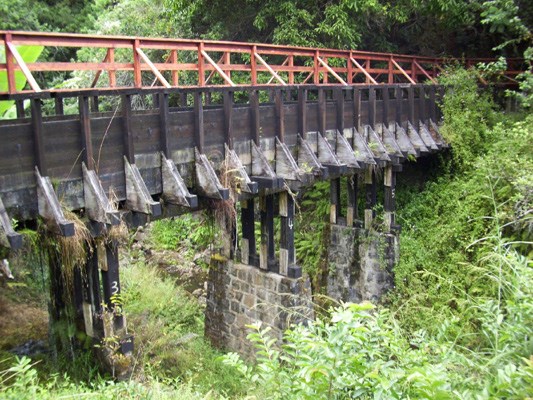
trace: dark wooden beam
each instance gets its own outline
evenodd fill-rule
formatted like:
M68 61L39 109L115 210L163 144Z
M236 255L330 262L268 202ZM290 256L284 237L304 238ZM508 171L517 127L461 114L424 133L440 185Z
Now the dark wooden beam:
M33 133L35 165L37 166L41 174L45 176L48 174L48 166L46 161L45 152L43 133L43 127L42 108L41 99L35 98L30 100L31 102L31 112Z
M205 142L204 122L203 103L203 92L194 92L194 116L195 142L196 146L201 153L203 153Z
M79 110L80 124L82 144L83 154L83 159L86 165L89 170L93 170L95 167L95 162L94 158L92 141L91 126L89 107L89 100L87 96L80 96L78 99Z
M124 154L127 159L130 163L135 163L134 143L133 138L133 134L131 125L132 113L131 95L122 95L122 107L123 129L123 134Z
M158 100L157 101L159 109L160 129L160 143L162 152L166 158L171 157L170 150L169 119L169 97L167 93L159 93L159 95L153 97Z
M224 133L225 143L228 145L229 149L233 149L233 140L232 136L233 126L233 111L234 93L231 91L225 91L223 94L224 123Z
M303 138L307 131L307 89L301 88L298 91L298 132Z
M297 278L301 277L302 273L301 267L296 266L296 258L294 242L295 222L295 203L293 197L287 192L281 192L279 195L280 232L280 255L279 272L281 275L288 276L292 278Z
M249 199L241 202L242 237L241 248L241 262L248 265L258 266L258 261L255 236L255 211L254 209L255 205L254 198Z

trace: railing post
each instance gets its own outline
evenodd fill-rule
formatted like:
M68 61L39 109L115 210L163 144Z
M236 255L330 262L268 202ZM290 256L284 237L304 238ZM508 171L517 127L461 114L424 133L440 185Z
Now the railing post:
M202 40L198 45L198 85L200 86L204 86L205 84L205 71L204 60L202 52L204 51L204 44Z
M253 45L251 51L250 59L251 67L251 81L252 85L257 85L257 68L256 51L256 47L257 46Z
M389 56L388 65L388 84L393 84L394 81L393 76L393 69L392 56L393 55Z
M416 58L413 58L411 62L411 78L413 81L418 82L417 79L416 62Z
M320 83L319 74L319 60L318 62L319 55L319 51L317 50L315 51L314 60L314 69L313 80L314 84L318 85Z
M5 42L5 49L6 63L8 83L8 93L12 94L16 93L15 70L14 72L14 60L13 55L8 45L11 41L11 33L6 33L4 38Z
M290 68L294 67L294 57L293 55L289 55L288 58L288 65ZM289 84L294 84L294 72L291 70L288 75L289 75Z
M350 50L350 52L347 59L347 80L346 80L348 84L352 84L353 82L353 64L351 61L352 56L352 52Z
M178 71L176 70L172 70L171 74L172 78L172 86L178 86L179 82ZM170 59L171 64L177 64L178 62L178 54L177 50L171 50Z
M115 87L116 85L116 73L114 69L110 69L108 70L109 82L109 86L111 87ZM107 57L108 63L114 63L115 61L115 53L113 48L109 48L107 51Z
M141 72L140 57L137 51L137 47L138 49L140 43L138 39L135 39L133 43L133 49L134 73L134 83L135 87L139 88L142 87L142 77Z

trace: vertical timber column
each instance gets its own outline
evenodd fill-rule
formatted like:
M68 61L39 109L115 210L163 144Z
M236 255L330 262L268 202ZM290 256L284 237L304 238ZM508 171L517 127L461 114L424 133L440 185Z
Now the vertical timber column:
M426 91L424 86L422 85L418 87L419 91L419 121L427 125L428 122L427 111Z
M99 260L98 254L99 250L93 239L93 252L89 255L86 266L87 278L87 294L84 302L83 309L85 325L85 331L87 335L97 340L104 338L104 332L102 314L103 314L102 303Z
M355 221L359 219L358 205L357 190L358 190L357 183L357 175L352 175L347 178L347 193L348 197L347 206L347 213L346 222L348 227L352 227L355 225Z
M395 90L396 104L396 121L399 126L404 127L405 127L402 120L402 116L403 96L403 91L401 87L397 86Z
M408 94L408 119L415 128L418 126L415 123L415 103L414 88L411 84L411 86L409 86L407 90Z
M385 167L384 174L384 217L385 227L388 233L390 232L395 224L395 193L396 177L396 173L393 166L389 164Z
M373 86L368 89L369 94L368 95L368 125L370 125L375 131L376 127L376 90Z
M257 266L258 262L256 250L255 229L255 208L254 210L255 203L253 198L241 202L242 237L241 246L241 262L244 264Z
M293 278L298 278L302 276L302 272L301 267L295 266L296 260L294 244L294 226L295 204L293 197L287 192L281 192L279 195L279 210L281 222L281 233L279 274Z
M265 196L260 197L261 236L260 265L261 269L270 271L271 272L278 272L278 265L275 259L274 227L274 195L270 194Z
M383 126L389 129L390 129L389 120L390 98L389 87L385 86L382 90L383 109L383 113L382 122Z
M341 215L341 178L335 178L330 180L330 223L335 224L339 223L339 219Z
M124 326L124 319L122 313L122 307L120 299L121 289L120 290L119 267L118 245L112 242L108 242L101 248L105 250L106 264L107 268L102 271L103 300L109 311L113 312L113 326L111 327L113 334L125 327ZM103 326L107 331L110 327ZM105 332L106 336L110 336L108 332Z
M298 131L303 137L307 132L307 89L299 88L298 91Z
M436 93L436 89L434 85L430 85L432 86L429 86L429 117L433 122L437 123L437 112Z
M365 207L364 221L364 225L365 229L370 229L375 215L374 207L376 203L376 178L375 173L372 167L368 167L365 171L366 200Z

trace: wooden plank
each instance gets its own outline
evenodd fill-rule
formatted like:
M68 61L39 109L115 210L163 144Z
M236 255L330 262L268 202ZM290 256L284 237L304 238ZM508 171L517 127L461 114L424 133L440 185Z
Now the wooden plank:
M325 89L319 88L318 91L318 119L319 129L318 129L321 134L324 135L326 131L326 94Z
M408 120L411 124L415 125L416 124L415 117L415 112L414 87L410 85L407 89L408 97Z
M424 86L419 86L418 89L419 94L418 109L418 114L420 123L428 124L429 119L426 113L427 107L426 95L426 91Z
M259 145L260 141L260 125L259 102L259 98L257 90L252 90L249 95L249 101L251 116L250 122L251 126L250 127L250 131L252 136L252 140L253 140L255 144Z
M203 153L202 155L196 147L195 150L195 168L196 184L195 186L198 193L206 197L221 200L229 200L229 189L223 187L218 178L212 166L207 157Z
M361 131L361 96L360 89L354 86L353 91L353 106L354 126L357 131Z
M389 88L390 87L386 86L382 89L382 105L383 103L382 112L383 110L382 122L383 126L388 128L390 120L389 121L390 100L390 95Z
M286 180L298 181L302 181L303 173L294 159L291 153L285 144L283 143L276 136L276 147L275 166L275 170L276 176L280 177Z

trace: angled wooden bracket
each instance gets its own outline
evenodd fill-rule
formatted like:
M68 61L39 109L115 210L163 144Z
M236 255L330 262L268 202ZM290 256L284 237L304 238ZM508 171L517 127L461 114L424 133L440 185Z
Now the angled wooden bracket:
M48 222L52 222L51 226L61 235L67 237L73 236L75 233L74 223L66 219L56 194L50 181L49 177L41 177L38 167L35 167L35 174L37 182L37 190L39 215Z
M126 180L126 207L133 211L149 215L160 216L162 211L160 203L153 200L140 173L140 172L135 164L130 164L127 158L124 157L125 172Z
M172 87L171 86L161 73L155 66L143 51L139 47L135 47L135 49L137 53L143 60L148 66L155 76L161 83L164 87L168 88Z
M304 174L300 169L286 145L283 143L276 136L276 152L275 165L276 175L286 180L301 181Z
M403 153L394 136L386 126L383 126L382 135L382 139L384 146L392 160L393 164L398 164L400 159L404 157Z
M408 122L407 133L407 135L413 146L417 152L424 153L428 153L429 151L425 144L414 127L411 123L412 122Z
M118 211L113 208L107 196L106 196L100 181L95 171L93 170L88 170L84 162L82 162L83 180L84 193L85 209L90 220L111 225L116 225L120 223L120 216Z
M22 235L16 233L12 225L11 220L8 215L1 198L0 199L0 245L11 249L16 250L21 248L23 244Z
M234 83L226 73L222 70L218 64L214 62L214 60L204 51L206 50L201 50L201 54L215 69L220 75L230 86L234 87L236 86ZM209 79L211 76L210 74Z
M278 178L259 146L253 141L251 141L252 165L252 174L251 179L256 182L257 182L260 188L271 189L276 189L282 187L284 182L282 178Z
M350 61L359 69L372 84L378 84L374 78L352 57L350 57Z
M281 85L286 86L287 84L272 68L258 53L254 51L254 53L253 51L255 57L270 73Z
M256 194L258 191L258 185L256 182L252 182L245 169L239 157L235 151L231 149L225 144L226 161L228 169L226 172L232 174L237 188L244 192L252 194Z
M327 140L322 136L320 132L307 132L306 136L310 143L316 143L316 150L317 158L320 164L328 169L328 173L331 175L340 175L346 172L347 166L341 163L335 154L334 150L331 147ZM316 138L316 140L312 140Z
M195 149L195 160L196 182L196 186L199 193L200 194L206 197L219 200L229 200L229 189L223 187L212 166L206 155L200 153L196 147Z
M429 130L437 145L445 148L449 147L449 146L444 139L440 133L440 130L438 126L434 121L430 119L429 124Z
M381 140L370 125L365 125L364 130L365 128L365 134L367 141L369 147L373 154L375 161L391 161L387 151L383 145Z
M335 152L338 159L341 163L345 164L348 168L353 169L359 169L361 168L355 156L354 151L346 138L339 130L330 130L326 132L326 136L332 139L335 144Z
M198 200L197 196L190 193L183 179L179 173L174 162L171 160L166 158L162 152L161 155L162 177L162 198L169 203L191 208L196 208L198 205Z
M366 141L363 135L358 132L356 128L353 128L353 141L354 155L358 162L363 168L365 164L368 165L375 165L376 163L372 152L368 146Z
M316 176L323 174L325 167L322 166L318 160L318 159L307 141L298 134L298 148L297 162L299 167L304 173L308 173L312 174Z
M416 84L416 83L406 72L392 57L391 60L394 65L408 80L411 84Z
M419 153L413 146L404 128L397 123L396 123L395 127L395 131L396 141L402 152L404 157L413 156L418 157Z
M433 138L429 130L428 129L427 125L420 121L419 124L419 134L424 143L431 151L435 151L439 150L439 147Z
M320 64L330 73L339 81L342 85L347 86L347 83L330 67L322 58L318 57L316 57Z

